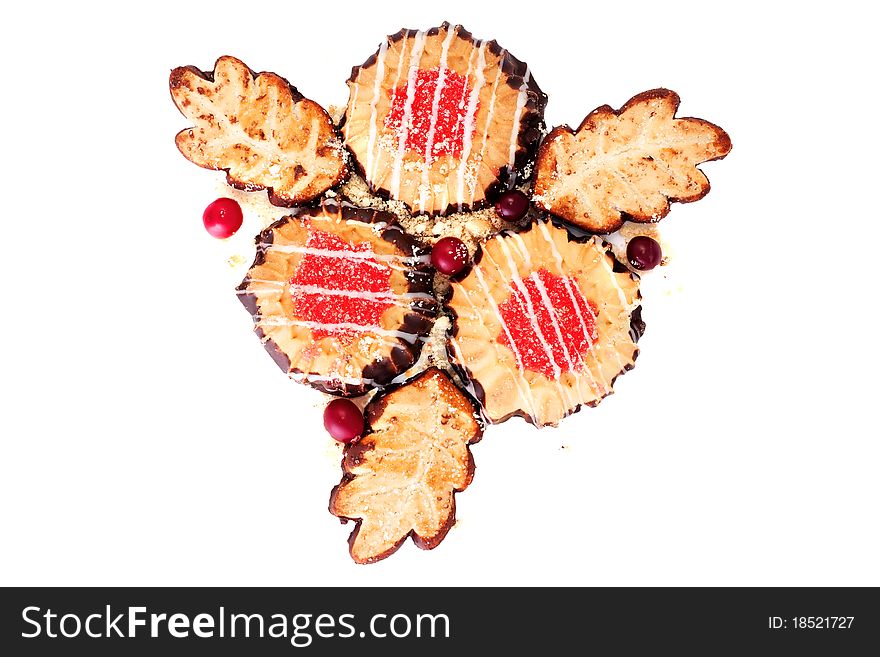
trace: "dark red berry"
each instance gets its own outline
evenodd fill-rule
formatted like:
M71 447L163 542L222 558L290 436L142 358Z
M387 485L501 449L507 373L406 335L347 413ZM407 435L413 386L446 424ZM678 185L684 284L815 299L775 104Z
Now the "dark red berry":
M215 238L227 238L233 235L242 225L243 217L241 208L236 200L228 198L219 198L208 205L203 214L203 222L207 231Z
M361 435L364 429L364 417L359 407L350 400L340 398L330 402L324 410L323 418L325 428L335 440L345 443L350 442Z
M645 271L650 270L657 266L662 261L662 252L659 243L655 240L647 236L642 235L631 238L627 246L627 258L631 266L636 269Z
M470 258L466 245L460 240L454 237L445 237L440 240L434 245L431 256L432 263L435 268L442 273L451 276L458 273L467 266Z
M494 206L496 211L501 218L510 222L516 222L522 219L527 213L529 206L529 199L524 193L518 190L510 190L501 194Z

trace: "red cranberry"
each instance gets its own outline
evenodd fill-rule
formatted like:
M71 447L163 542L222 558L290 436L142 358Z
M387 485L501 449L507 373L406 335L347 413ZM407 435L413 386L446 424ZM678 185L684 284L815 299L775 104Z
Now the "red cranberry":
M659 243L655 240L647 236L642 235L631 238L627 246L627 257L630 265L636 269L645 271L650 270L657 266L662 261L662 252Z
M348 399L339 398L330 402L324 410L323 418L325 428L332 437L339 442L348 443L360 436L364 430L364 417L358 406Z
M442 273L451 276L456 274L466 267L470 259L466 245L460 240L454 237L446 237L439 240L434 246L431 255L431 261L435 268Z
M501 218L510 222L518 222L525 216L529 208L529 199L524 193L518 190L509 190L501 195L495 204L496 211Z
M213 237L220 239L232 236L242 225L243 217L241 208L236 200L228 198L219 198L208 205L203 214L203 222L206 229Z

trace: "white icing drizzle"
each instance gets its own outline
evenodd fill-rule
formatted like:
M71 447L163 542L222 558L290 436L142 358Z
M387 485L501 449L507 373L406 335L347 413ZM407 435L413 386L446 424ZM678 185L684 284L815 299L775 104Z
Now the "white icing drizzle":
M468 58L468 67L465 74L465 83L462 87L462 94L459 99L457 106L459 110L465 109L468 96L468 90L470 87L470 78L474 62L478 52L477 49L472 48ZM453 142L457 141L459 133L461 132L462 122L458 121L455 125L452 135L452 140Z
M345 223L350 226L355 225L361 227L366 227L370 229L379 236L384 229L388 227L388 224L384 222L378 222L367 224L358 220L345 220Z
M497 243L504 254L510 272L509 281L519 290L522 300L526 305L527 315L534 331L543 347L554 372L554 378L558 379L561 374L561 369L555 361L551 347L544 337L538 321L530 295L520 275L519 268L506 243L508 238L499 238ZM500 273L501 269L492 258L487 250L484 255Z
M431 170L438 162L435 152L437 133L444 90L448 90L448 73L452 68L459 74L463 65L463 57L450 64L449 55L455 38L462 38L456 26L430 37L423 31L405 32L398 43L385 39L380 45L373 64L374 78L369 84L359 74L353 85L350 109L359 104L370 106L366 139L356 134L358 159L363 155L364 175L372 190L384 186L392 200L400 200L402 193L416 213L447 207L451 202L461 212L466 206L473 207L478 192L482 193L480 178L495 177L484 163L487 150L503 156L504 145L499 135L488 135L496 118L499 89L515 84L510 75L504 72L505 60L510 57L506 49L487 54L488 41L472 40L467 58L467 70L458 109L465 115L456 122L451 135L452 142L462 144L458 157L449 157L450 170L440 163L441 173ZM424 148L419 157L407 159L407 142L412 131L418 76L429 39L441 40L439 62L430 116L424 117L427 124ZM510 185L517 179L514 170L522 121L529 101L531 72L526 66L516 92L516 101L511 113L498 127L503 131L510 119L510 135L507 147L507 163L494 162L510 171ZM389 96L392 109L404 95L399 126L390 132L384 123L390 115L382 102L384 92ZM481 107L481 96L486 86L491 86L491 93ZM350 142L351 121L344 128L345 141ZM398 49L396 68L388 51ZM474 135L482 121L484 129Z
M472 134L475 128L475 116L480 92L485 84L485 70L486 62L485 51L488 43L484 41L478 41L478 64L475 71L476 77L476 82L469 96L466 116L463 125L463 144L461 156L457 169L457 186L458 210L463 211L463 202L465 177L469 167L469 158L472 147Z
M509 149L508 169L512 172L515 161L516 150L520 126L522 115L528 99L528 84L530 77L530 71L527 67L519 90L513 124L511 130Z
M322 249L292 244L284 245L265 243L261 243L260 247L287 254L296 253L322 257L357 260L374 260L385 263L393 268L395 264L411 265L430 263L430 255L426 254L417 256L403 256L391 254L377 254L372 251L355 251ZM402 270L408 270L412 267L396 267ZM379 266L378 263L367 263Z
M561 327L558 320L558 314L549 297L548 291L537 272L532 272L529 278L535 285L548 312L559 344L562 348L570 372L585 372L592 382L591 391L596 390L595 380L581 353L576 352L580 367L576 365L572 358L567 345L563 337ZM583 403L584 397L581 386L584 377L575 374L573 377L577 392L577 400ZM591 341L591 337L587 333L586 339ZM573 304L577 303L573 298Z
M538 225L542 235L547 242L556 264L556 269L562 280L574 311L588 345L588 352L598 366L598 359L593 348L593 334L586 322L577 301L578 297L584 298L579 289L575 289L565 271L562 262L562 255L557 248L547 228L547 223L539 220ZM577 354L584 371L590 378L590 387L594 395L604 393L605 387L601 386L585 360L582 353ZM588 301L586 305L592 316L592 309ZM596 319L593 315L594 327Z
M281 295L287 287L290 294L317 295L347 297L386 303L418 312L420 301L436 302L431 294L423 292L375 292L329 288L319 285L301 285L282 280L251 278L244 289L235 290L238 295L256 294ZM399 339L414 345L419 336L406 331L385 329L379 326L364 326L348 322L329 323L266 315L257 312L253 319L262 327L303 327L311 329L322 329L331 334L339 330L360 334L360 343L370 349L369 341L392 348L399 346ZM324 249L295 244L281 244L261 242L257 245L263 250L289 254L293 253L345 260L355 260L377 268L386 267L406 272L414 271L413 265L430 262L430 255L407 256L395 254L377 254L370 249L363 251ZM378 222L368 226L378 233L387 228L388 223ZM359 221L337 219L337 223L344 223L362 228L365 224ZM328 381L340 380L339 376L334 375L320 379ZM265 335L263 341L271 340L271 335ZM308 228L312 225L307 220L303 225ZM350 379L348 383L360 381L362 379ZM310 381L317 379L306 377ZM306 365L298 361L298 365Z
M419 30L415 36L410 57L409 68L407 79L407 92L398 139L396 156L394 160L390 190L393 198L399 198L402 166L406 148L406 143L409 133L409 125L412 115L412 108L415 96L417 76L421 59L424 49L426 34Z
M358 291L326 288L313 285L307 285L289 284L290 292L298 292L304 294L309 294L329 296L341 296L365 300L382 301L390 302L402 299L409 300L417 299L434 300L433 296L426 293L414 292L410 292L399 294L391 292L378 292Z
M474 135L479 123L477 115L482 91L487 84L487 40L474 41L469 54L465 82L458 108L465 111L464 118L456 123L452 136L453 143L461 139L461 149L456 166L450 170L445 181L445 194L431 185L436 134L443 91L446 87L451 44L458 35L457 28L448 28L442 42L438 71L424 149L421 162L406 162L407 142L412 128L414 103L419 70L425 51L427 34L422 31L403 35L393 82L390 86L390 108L395 106L399 90L404 90L405 97L401 119L395 134L387 134L383 129L379 106L383 91L389 89L386 77L389 68L388 51L396 45L386 40L382 42L376 56L375 75L370 93L368 134L364 158L365 177L372 188L383 186L387 188L392 199L400 200L404 171L421 170L421 179L417 191L417 207L419 212L425 212L436 193L439 198L433 203L445 206L451 193L455 193L458 211L463 211L465 204L473 208L478 188L481 170L490 139L489 132L495 118L498 90L507 76L502 69L508 53L504 48L497 57L491 54L494 77L491 82L491 93L485 111L484 128L481 135ZM522 118L528 103L531 71L526 67L519 87L512 119L506 167L513 172ZM360 88L355 80L351 106L359 102ZM390 160L390 171L376 176L384 166L385 157ZM346 142L349 138L350 122L344 128Z
M598 358L593 348L594 342L592 335L577 302L576 295L583 297L579 289L576 292L569 278L565 273L562 257L558 250L545 221L538 221L536 225L547 243L554 258L558 275L562 278L569 297L589 346L588 352L598 367ZM578 354L585 369L591 380L591 387L595 395L604 395L607 391L606 387L597 380L583 358L583 354ZM592 318L595 327L597 323L597 318L588 302L586 306ZM619 365L623 364L615 349L615 353Z
M478 166L482 166L482 162L488 142L488 133L494 116L494 112L497 96L497 90L500 82L503 76L499 69L493 83L491 96L487 112L487 116L482 136L480 152L477 160ZM476 188L476 179L470 187L470 206L473 207ZM503 61L507 53L506 49L502 49L500 56L500 61Z
M401 42L400 50L398 57L394 81L391 87L391 95L389 108L393 107L396 101L402 73L404 68L403 64L408 38L405 32ZM385 153L382 146L385 141L385 137L378 139L376 148L378 148L375 154L374 166L373 170L368 178L368 182L372 185L375 180L375 173ZM378 127L377 122L371 122L370 131L377 131ZM389 145L385 144L386 149Z
M407 34L405 32L402 40L400 52L398 57L397 70L392 88L391 107L396 100L398 87L399 87L401 75L403 70L403 60L406 49L408 38Z
M380 46L378 53L377 60L375 78L370 104L370 126L366 158L366 171L370 180L375 172L374 152L377 133L376 123L377 113L377 105L380 98L381 87L384 77L385 67L385 63L388 47L388 39L385 39ZM346 140L349 134L346 131Z
M295 253L337 259L369 261L365 264L373 264L379 267L379 262L372 263L368 262L374 260L380 261L397 262L404 261L405 257L393 255L376 254L371 251L362 251L364 252L340 250L340 251L303 246L293 245L276 245L272 250L276 252L288 254Z
M413 345L419 336L404 331L385 329L378 326L362 326L357 324L344 322L340 323L327 323L295 319L261 316L259 320L262 326L297 326L311 329L320 329L331 333L335 331L349 331L355 333L368 333L402 339Z
M476 265L473 270L481 287L482 293L491 307L511 345L511 350L514 356L519 373L519 377L514 379L520 398L529 407L525 410L533 417L537 417L536 403L529 383L525 376L525 369L521 355L504 320L481 271L481 265ZM490 334L487 328L483 325L486 330L488 341L492 344L496 354L496 361L501 362L500 347L496 336ZM471 299L464 287L458 287L460 291L464 292L465 299L477 318L481 315L483 309L478 309ZM454 347L459 355L460 362L465 362L461 354L461 350L456 340L454 340Z
M425 162L422 168L422 184L419 195L420 210L424 213L426 201L430 191L430 183L429 172L433 159L433 149L442 91L445 86L446 73L448 69L448 54L451 43L457 32L457 27L447 30L447 35L442 44L437 81L433 98L431 118L424 153Z
M539 296L533 299L522 277L520 266L531 269L532 258L521 235L517 233L507 233L496 238L500 251L504 256L504 269L492 256L490 251L484 249L482 262L472 270L487 304L498 321L515 360L518 374L511 377L524 411L536 421L541 417L536 411L536 402L527 378L522 356L489 288L483 269L490 266L517 291L517 301L528 318L539 344L543 347L554 374L553 378L561 400L571 409L591 398L599 398L610 392L610 386L601 380L602 368L596 350L598 346L581 306L585 306L594 326L598 326L598 317L576 283L572 281L566 271L563 258L545 221L538 221L536 228L546 242L555 263L556 273L562 280L588 345L587 353L571 351L565 340L559 314L552 302L547 289L537 271L531 271L527 278L532 281ZM561 386L562 368L554 357L553 348L546 338L535 311L538 302L547 310L555 336L562 349L567 370L574 374L574 386ZM626 303L626 295L606 257L599 253L599 260L616 291L623 309L630 310L633 304ZM476 306L464 287L457 287L476 318L484 312ZM463 348L454 336L452 346L458 362L465 363ZM496 352L496 359L500 362L498 337L489 335L489 340ZM610 349L620 369L624 367L624 362L617 350ZM585 358L591 358L597 372L593 371ZM597 240L593 237L593 245L599 246Z
M384 85L384 70L387 57L387 38L385 52L380 51L377 61L377 71L370 101L371 113L369 124L368 143L366 158L365 176L367 181L371 186L379 182L374 179L384 154L382 146L384 139L379 137L379 132L385 132L379 130L378 115L374 110L378 105ZM403 34L398 57L395 77L391 90L390 107L394 105L397 96L397 92L403 67L403 59L406 51L407 35Z
M289 378L297 382L330 383L340 383L344 385L360 386L364 384L372 386L376 384L373 379L344 377L340 375L320 375L312 373L294 372L288 372Z
M434 300L433 296L425 293L413 292L398 294L391 292L374 292L333 289L312 285L305 285L289 284L289 290L291 294L331 296L343 297L369 301L389 303L401 308L411 309L414 300ZM251 292L261 292L257 289L251 289Z
M394 336L384 335L374 332L371 327L361 327L363 330L355 330L351 332L359 334L357 351L364 354L364 349L371 351L376 347L392 349L400 346L400 342ZM301 326L290 321L281 319L273 316L256 315L254 318L262 328L280 328ZM334 324L324 324L317 322L313 322L315 328L325 328L329 332L333 331ZM272 338L272 334L268 333L263 337L263 342ZM416 340L406 339L412 345ZM300 359L297 364L303 364ZM364 340L367 343L364 347ZM312 363L313 359L308 362Z
M548 312L558 342L562 348L564 357L570 371L577 369L571 357L560 327L558 320L557 312L551 301L547 290L537 271L533 271L529 276L529 280L533 282L541 298L541 302ZM583 364L582 358L580 363Z
M510 270L510 282L519 290L522 300L526 305L526 313L533 329L551 365L553 372L553 380L561 398L565 400L569 407L573 406L571 397L566 388L562 386L560 380L562 369L556 361L551 346L546 339L540 326L534 309L534 305L528 290L522 280L517 264L510 251L506 242L508 238L502 237L496 241L504 254ZM501 272L500 268L489 255L488 251L484 251L483 257L487 259Z
M314 321L271 313L254 312L253 318L257 325L263 329L261 338L264 344L283 333L283 329L300 327L314 331L323 329L329 339L341 339L339 333L350 334L344 339L349 344L345 352L337 352L331 362L328 374L318 374L311 371L318 357L301 346L287 354L291 364L287 372L291 379L303 382L325 382L348 385L376 385L375 380L357 376L357 368L352 366L345 353L355 353L367 359L380 360L388 357L388 352L401 346L401 342L414 344L427 338L402 329L392 330L376 325L363 325L358 322L332 321ZM433 295L418 291L395 292L391 290L373 292L365 290L333 289L320 283L307 285L296 284L289 281L254 277L247 279L247 287L235 291L240 295L256 294L260 308L260 295L266 295L263 299L275 303L286 292L294 297L295 305L299 296L312 295L351 298L380 303L385 303L414 312L435 308L436 300ZM356 261L376 267L389 267L414 273L414 265L430 262L430 255L375 254L370 247L363 251L318 248L297 244L282 244L261 242L257 245L263 252L294 253L335 259ZM360 228L365 226L380 234L390 226L384 222L366 223L356 220L328 217L336 224L345 224ZM311 230L313 223L308 218L299 220L305 229ZM337 315L332 319L345 319Z
M627 303L624 291L617 282L617 278L606 258L600 256L599 260L607 272L610 280L615 288L622 308L628 312L632 311L632 305ZM590 346L589 352L598 366L598 358L593 348L594 342L581 313L579 307L574 301L574 292L567 277L563 277L572 299L574 307ZM538 226L550 246L560 272L563 272L562 264L563 260L557 249L547 228L547 222L539 221ZM598 318L588 302L587 308L594 326L598 326ZM624 366L624 361L616 349L612 349L619 368ZM602 385L601 394L607 393L611 388ZM595 244L596 238L591 238Z

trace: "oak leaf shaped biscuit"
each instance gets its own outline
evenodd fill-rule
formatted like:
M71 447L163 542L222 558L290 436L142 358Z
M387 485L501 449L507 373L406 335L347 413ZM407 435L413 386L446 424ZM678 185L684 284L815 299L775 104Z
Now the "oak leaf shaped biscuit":
M249 191L268 189L271 203L282 206L291 206L312 200L343 180L347 173L345 152L327 112L315 102L305 98L286 80L273 73L255 74L242 62L230 55L217 59L213 73L203 72L191 66L172 69L169 84L172 97L179 110L196 125L177 134L175 143L186 158L204 168L226 171L228 184Z
M468 446L481 438L482 428L476 419L474 406L443 372L433 367L408 383L372 401L364 411L371 430L356 443L346 446L343 462L344 478L331 492L330 510L335 516L358 521L349 539L351 557L358 563L371 563L389 556L411 535L418 546L429 550L441 542L455 521L455 492L463 491L471 482L474 472L474 462Z
M587 116L575 132L568 126L554 127L541 145L536 166L535 203L540 207L575 225L596 233L608 233L618 229L626 219L642 222L658 221L670 211L670 201L689 202L702 198L709 190L709 180L695 165L703 162L723 158L731 149L730 137L718 126L698 118L674 118L681 99L675 92L665 89L656 89L636 95L617 111L606 105L598 108Z

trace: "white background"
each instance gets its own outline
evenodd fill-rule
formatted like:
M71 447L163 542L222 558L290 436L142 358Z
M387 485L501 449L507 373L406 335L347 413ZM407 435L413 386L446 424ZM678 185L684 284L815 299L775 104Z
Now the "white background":
M875 266L879 257L876 25L856 3L739 4L722 10L713 3L469 2L358 2L349 11L334 3L175 3L172 11L147 4L4 7L0 223L2 422L0 475L0 584L179 585L879 585L877 375ZM241 244L213 241L201 227L201 209L218 195L219 176L187 163L174 148L173 134L188 125L167 95L167 72L186 63L210 70L217 55L235 54L256 70L275 70L323 105L345 103L349 70L374 52L382 36L406 27L430 28L445 19L462 23L478 37L493 37L527 63L549 98L548 124L576 123L599 104L619 106L635 93L662 85L681 93L681 114L706 118L728 129L735 147L726 160L704 165L714 189L699 203L676 206L660 227L674 254L673 266L645 277L647 330L636 369L618 381L617 394L552 429L537 431L518 419L490 429L473 451L478 469L472 487L458 496L459 523L437 549L426 553L409 544L380 564L355 567L346 553L349 530L327 512L328 492L340 477L338 450L320 426L323 396L285 379L251 333L251 321L231 290L241 273L225 263ZM239 237L247 242L260 225L250 214Z

